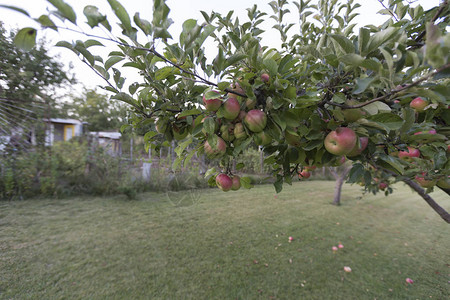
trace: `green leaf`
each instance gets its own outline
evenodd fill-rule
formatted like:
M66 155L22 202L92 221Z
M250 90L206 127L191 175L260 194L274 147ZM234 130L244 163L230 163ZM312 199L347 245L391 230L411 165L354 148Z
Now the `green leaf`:
M192 142L192 137L180 143L179 144L175 149L174 151L177 153L178 157L181 157L185 150Z
M134 16L134 18L133 18L135 23L146 35L150 35L152 27L150 22L144 19L141 19L138 11Z
M104 45L100 42L96 40L90 39L84 42L85 47L88 48L92 46L103 46L104 48Z
M275 60L274 60L270 58L269 59L265 59L263 62L264 65L267 70L272 77L276 75L278 70L278 66Z
M44 27L50 28L56 31L57 31L56 25L54 23L49 17L48 15L42 15L36 20Z
M347 182L352 183L358 182L362 180L360 179L363 178L364 174L364 167L362 164L358 163L354 164L349 173L349 177Z
M119 19L124 27L128 32L132 32L131 22L130 18L127 12L123 6L116 0L107 0L115 14Z
M106 21L106 16L105 16L101 14L96 6L88 5L89 6L85 6L83 12L87 19L87 24L92 28L96 27L99 24L105 21Z
M30 17L29 13L23 9L15 6L5 5L0 4L0 7L6 8L7 9L14 10L27 16Z
M61 0L48 0L53 6L57 8L61 16L67 19L74 24L76 24L76 15L72 7Z
M357 78L356 81L356 88L353 92L353 94L359 94L363 93L374 80L376 78L368 77L366 78Z
M283 177L281 175L277 175L277 179L274 183L274 188L275 186L276 193L280 193L282 191L283 185Z
M225 64L224 68L226 68L230 66L234 65L238 62L246 58L247 56L248 55L237 53L234 54L227 58Z
M155 73L155 79L157 80L161 80L165 79L169 76L179 73L179 71L177 68L169 66L167 66L157 70Z
M391 130L396 130L400 128L403 124L403 120L399 115L392 113L380 113L375 115L367 117L367 120L379 123L381 123L385 126Z
M57 42L55 46L60 47L64 47L69 49L73 51L74 51L74 48L72 44L66 41L60 41L58 42Z
M93 55L88 51L82 42L77 42L75 46L74 45L74 49L78 51L90 64L92 67L95 63L95 60Z
M215 131L216 127L216 123L214 119L215 118L210 117L206 117L203 123L203 127L208 134L213 135Z
M347 53L353 53L355 52L355 48L351 40L343 36L334 34L332 34L328 36L330 36L335 47L335 48L339 49L340 48L344 54Z
M359 47L359 53L364 53L364 52L367 47L370 37L370 30L366 28L361 27L359 31L358 45Z
M340 61L347 65L354 66L356 67L361 65L364 61L364 58L357 54L351 53L352 54L347 54L340 57L339 58Z
M181 117L188 116L201 114L201 111L197 109L193 109L185 111L181 112L178 117Z
M16 35L14 39L14 42L16 46L25 51L29 51L35 46L36 42L36 33L37 33L36 29L28 27L21 29Z
M380 31L374 34L370 39L366 49L362 54L360 55L365 56L379 47L383 44L392 39L396 36L400 29L401 28L399 28L390 27L382 31Z
M240 182L242 187L248 189L250 189L254 186L251 183L251 178L249 177L240 177Z
M404 121L404 122L400 129L399 130L400 135L410 130L415 122L415 112L413 109L409 108L405 108L402 110L402 114Z
M124 59L123 57L113 56L109 58L108 58L104 65L106 70L110 69L112 66L121 61Z
M379 159L384 162L389 166L393 168L388 168L398 173L399 174L403 174L404 172L404 168L402 164L395 158L389 155L383 154L381 154L379 158L381 158ZM385 166L386 168L386 165Z
M216 167L215 169L214 167L209 169L208 169L205 174L205 178L206 178L217 173Z

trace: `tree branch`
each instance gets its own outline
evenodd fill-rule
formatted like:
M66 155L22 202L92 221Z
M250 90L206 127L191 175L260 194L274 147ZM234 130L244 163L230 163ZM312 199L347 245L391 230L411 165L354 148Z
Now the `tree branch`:
M66 27L52 26L47 26L43 28L62 29L67 30L87 36L109 41L125 47L133 48L133 49L146 51L152 53L156 56L161 59L165 62L173 66L181 71L198 79L205 84L213 86L218 87L218 84L210 81L194 73L183 68L177 64L174 63L162 55L158 52L156 50L153 45L151 48L146 48L132 45L118 41L109 38L96 35L89 34L82 31ZM246 95L232 90L232 89L227 88L223 91L230 93L243 97L247 97Z
M401 177L401 180L404 182L420 195L435 212L438 213L441 218L445 221L450 224L450 215L447 211L434 201L434 199L428 194L426 192L421 186L409 178ZM381 169L394 177L399 177L400 175L394 172L381 167L372 162L370 162L371 165L377 169Z
M450 63L447 64L424 76L412 83L401 87L402 88L395 89L384 95L356 105L349 105L330 102L328 103L331 105L340 107L343 109L349 109L360 108L370 104L374 102L381 101L400 92L415 86L435 75L449 68L450 68Z
M435 202L430 195L425 192L425 190L420 187L421 186L410 179L406 178L402 180L420 195L427 203L430 206L440 215L443 220L450 224L450 214L444 209Z
M431 23L433 23L438 19L440 15L444 10L448 4L448 0L445 0L441 5L436 13L431 20ZM426 31L423 31L420 35L416 37L415 42L419 43L422 40L426 33Z

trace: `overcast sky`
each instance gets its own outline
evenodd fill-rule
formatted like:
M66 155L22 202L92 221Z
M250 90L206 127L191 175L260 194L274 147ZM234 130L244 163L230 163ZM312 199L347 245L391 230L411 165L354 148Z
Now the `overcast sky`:
M246 20L246 9L257 3L259 9L270 14L271 10L267 1L259 0L168 0L167 3L171 10L169 16L175 22L170 28L173 37L178 37L183 21L191 18L199 20L203 20L200 10L208 12L214 11L225 14L231 10L235 10L235 15L239 16L241 23ZM75 67L74 71L81 82L86 86L91 88L97 85L104 85L103 81L99 78L86 66L79 62L76 56L68 50L64 50L54 47L51 51L52 55L61 55L61 60L65 63L72 61ZM361 14L355 20L359 27L369 24L379 25L389 18L375 13L383 8L378 0L356 0L363 6L357 10ZM96 5L101 12L107 15L111 25L115 20L106 0L68 0L64 1L75 9L80 24L86 22L82 10L87 5ZM13 5L26 9L34 19L49 10L54 8L45 0L0 0L0 4ZM7 29L31 26L36 28L40 27L36 23L20 13L0 8L0 20L4 22ZM126 8L131 18L136 12L140 12L140 17L151 21L153 0L121 0L122 5ZM46 37L49 42L54 44L61 39L75 40L84 38L62 31L59 35L47 29ZM272 46L271 42L278 39L279 35L275 32L269 30L264 36L262 44ZM419 0L413 4L420 4L426 10L439 4L440 0ZM209 53L215 53L217 49L209 49ZM268 27L272 26L273 22L269 22ZM292 21L295 21L295 16L292 16ZM44 36L41 31L40 37Z

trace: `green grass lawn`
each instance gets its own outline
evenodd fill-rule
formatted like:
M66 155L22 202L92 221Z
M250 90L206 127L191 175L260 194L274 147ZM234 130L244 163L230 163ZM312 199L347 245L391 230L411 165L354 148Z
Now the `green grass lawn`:
M44 199L0 203L0 299L450 299L450 243L449 226L417 195L401 184L397 185L395 193L389 197L368 195L363 196L359 186L345 185L341 208L331 205L334 182L311 181L287 186L277 197L272 186L258 186L253 189L226 193L213 189L165 194L148 193L139 195L138 200L130 201L123 196L104 198L78 198L59 200ZM450 210L450 199L445 193L436 192L432 195L445 209ZM340 241L345 246L334 254L331 246L337 246ZM409 286L405 281L409 276L415 283ZM344 266L351 267L352 273L344 273Z

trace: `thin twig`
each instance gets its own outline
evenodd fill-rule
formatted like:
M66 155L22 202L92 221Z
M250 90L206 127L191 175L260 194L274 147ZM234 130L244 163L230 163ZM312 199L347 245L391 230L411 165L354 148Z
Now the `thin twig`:
M347 109L360 108L375 102L384 100L389 97L405 90L415 86L435 75L449 68L450 68L450 63L449 63L422 77L416 81L410 84L400 87L402 88L395 89L384 95L356 105L349 105L330 102L328 103L331 105L340 107L344 109Z
M394 18L398 23L399 20L398 19L392 11L387 7L385 5L382 0L378 0L378 1Z

